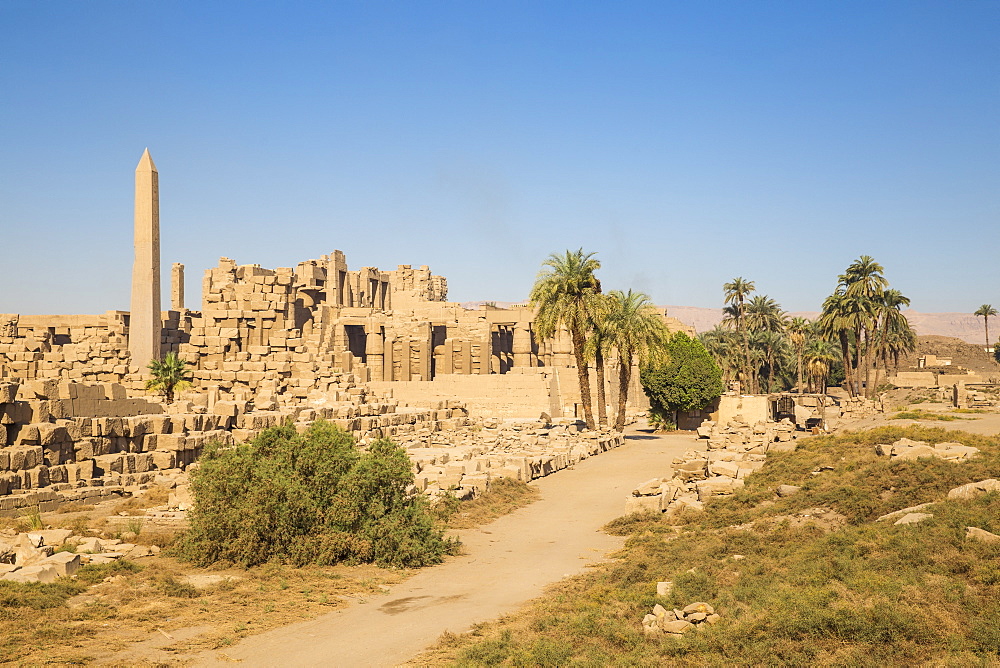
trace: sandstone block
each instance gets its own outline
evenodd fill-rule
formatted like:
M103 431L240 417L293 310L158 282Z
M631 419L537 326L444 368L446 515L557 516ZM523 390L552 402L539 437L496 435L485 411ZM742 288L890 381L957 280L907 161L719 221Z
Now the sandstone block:
M1000 542L1000 535L995 534L977 527L966 527L966 538L972 539L987 543L995 543Z
M970 499L983 494L990 492L1000 491L1000 481L993 479L988 479L980 481L966 484L953 489L949 491L947 497L950 499Z

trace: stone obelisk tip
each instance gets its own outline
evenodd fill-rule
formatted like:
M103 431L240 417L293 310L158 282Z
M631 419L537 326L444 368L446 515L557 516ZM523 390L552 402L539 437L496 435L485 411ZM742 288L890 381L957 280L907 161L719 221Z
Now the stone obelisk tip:
M147 171L158 172L149 153L148 148L146 148L137 166L136 171Z

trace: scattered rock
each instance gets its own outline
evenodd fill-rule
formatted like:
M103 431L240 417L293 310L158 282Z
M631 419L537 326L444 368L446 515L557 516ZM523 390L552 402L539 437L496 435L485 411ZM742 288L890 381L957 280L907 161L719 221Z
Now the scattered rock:
M987 479L980 481L966 484L953 489L948 492L947 498L952 500L961 499L959 500L971 499L990 492L1000 491L1000 481L993 479Z
M655 605L651 614L645 615L642 621L643 630L646 635L656 635L664 633L678 637L693 629L698 629L699 625L716 623L720 618L711 605L703 602L697 602L686 606L683 610L675 609L671 612L659 604ZM668 583L658 583L658 591L660 584L670 584Z
M966 539L972 539L987 543L995 543L1000 542L1000 535L995 534L977 527L966 527Z
M929 502L887 513L877 518L876 521L885 521L898 518L911 513L915 513L935 504L933 502Z
M798 486L785 484L777 486L776 492L779 497L787 497L792 495L800 491L802 487Z
M922 522L933 517L933 514L929 513L912 512L904 515L894 522L894 525L903 525L914 524Z
M926 442L902 438L890 445L880 444L875 446L876 454L895 460L907 461L925 457L934 457L952 461L963 461L976 456L980 451L976 448L953 442L940 443L932 446Z

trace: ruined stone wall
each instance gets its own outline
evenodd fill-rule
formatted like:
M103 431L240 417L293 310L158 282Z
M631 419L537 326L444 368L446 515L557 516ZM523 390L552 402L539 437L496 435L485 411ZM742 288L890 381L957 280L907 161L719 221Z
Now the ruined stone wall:
M118 380L128 372L127 329L128 313L111 311L101 315L75 315L27 316L15 314L0 314L0 378L36 379L66 379L96 381Z

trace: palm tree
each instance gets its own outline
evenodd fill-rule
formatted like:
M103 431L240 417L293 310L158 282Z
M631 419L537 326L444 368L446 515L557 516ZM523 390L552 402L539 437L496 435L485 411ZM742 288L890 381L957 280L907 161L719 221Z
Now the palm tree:
M852 263L839 278L840 284L853 295L857 295L869 298L875 298L883 291L888 288L889 282L883 275L884 267L878 263L870 256L864 255Z
M785 313L776 301L766 295L756 295L744 306L744 321L746 329L750 332L771 332L780 333L784 331L786 320Z
M734 313L737 332L740 336L743 346L744 357L743 376L743 381L749 383L749 374L751 365L750 360L749 346L744 317L745 313L744 306L746 299L755 289L755 284L740 277L736 277L731 281L723 284L724 302L734 307ZM752 392L754 388L746 388Z
M187 362L178 358L176 352L170 352L161 360L154 360L149 363L148 367L153 377L146 382L146 389L162 391L165 396L167 403L173 403L175 392L182 391L191 386L191 378L186 375Z
M759 357L760 379L766 378L766 382L760 385L761 389L769 393L775 391L775 377L780 375L782 370L786 365L789 354L787 339L781 333L773 331L761 331L752 333L752 342L754 351Z
M988 330L988 318L994 316L998 316L998 312L991 304L984 304L973 314L976 316L981 316L984 318L984 322L986 339L986 348L990 348L990 340Z
M801 317L794 317L788 324L786 328L787 334L796 354L797 386L798 391L802 393L803 371L803 353L810 327L809 321Z
M832 367L836 362L837 356L835 347L830 343L821 339L812 339L807 345L804 351L804 356L809 382L810 391L822 394L826 393L826 381Z
M652 360L663 355L669 333L661 315L647 295L630 289L627 293L615 290L609 293L607 302L608 308L604 320L604 331L606 340L617 352L619 359L618 405L614 425L615 430L621 431L624 427L626 405L633 364L645 365Z
M853 334L857 342L856 328L860 315L860 305L857 299L846 294L842 288L838 289L824 301L821 314L818 322L823 336L839 342L844 364L845 380L850 396L856 396L858 390L854 376L854 371L851 361L851 339Z
M699 335L699 339L704 346L716 360L723 372L723 379L726 383L738 377L742 366L742 352L739 338L735 331L725 328L725 320L723 325L718 325L714 328Z
M883 274L885 268L869 256L864 255L852 263L839 278L839 283L848 296L856 300L858 310L854 321L855 333L855 355L853 367L859 371L863 364L865 375L865 383L866 395L871 396L874 390L870 377L876 345L873 339L876 335L878 302L882 294L888 287L888 281Z
M607 414L606 383L605 374L605 355L609 352L610 346L605 330L607 314L610 307L608 296L598 294L594 297L591 314L591 335L587 341L586 354L588 362L593 359L595 368L597 396L597 421L600 426L608 425Z
M886 289L875 301L875 310L877 326L874 344L876 358L882 360L882 366L888 377L889 358L892 357L898 368L898 361L901 354L916 350L916 335L905 316L901 311L901 307L910 305L910 300L895 289ZM876 367L875 381L868 396L872 396L879 383L879 368Z
M577 370L585 421L589 429L595 428L590 391L588 367L586 357L586 339L594 321L595 298L601 291L600 283L594 274L601 264L592 253L584 253L582 248L575 251L566 251L562 255L553 253L543 263L543 268L536 279L530 295L530 304L537 309L535 328L540 337L548 338L554 335L560 327L565 327L570 334Z

